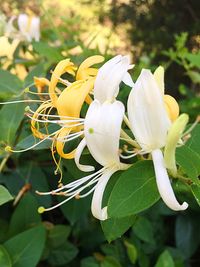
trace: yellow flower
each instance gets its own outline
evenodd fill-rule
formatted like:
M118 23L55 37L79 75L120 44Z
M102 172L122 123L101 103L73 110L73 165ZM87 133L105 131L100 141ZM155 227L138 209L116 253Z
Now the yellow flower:
M68 59L60 61L53 71L50 82L49 80L42 78L35 78L35 84L39 94L42 94L44 87L48 86L48 94L50 99L43 102L33 114L31 118L31 128L34 135L41 139L49 138L49 132L45 133L41 132L39 126L41 121L45 123L46 127L50 123L57 123L62 127L54 133L56 134L50 137L53 138L52 147L52 154L53 156L54 146L59 155L63 158L70 159L74 157L75 150L68 153L64 153L64 147L66 142L83 135L83 124L84 120L79 116L84 102L89 104L93 101L89 94L90 94L94 86L95 77L97 73L97 69L90 66L101 62L105 59L101 56L92 56L85 60L80 66L76 73L76 81L72 83L62 79L61 76L66 73L75 76L76 66ZM67 86L62 92L56 87L59 81L60 82ZM51 110L56 109L58 115L51 115ZM53 117L56 120L52 120Z

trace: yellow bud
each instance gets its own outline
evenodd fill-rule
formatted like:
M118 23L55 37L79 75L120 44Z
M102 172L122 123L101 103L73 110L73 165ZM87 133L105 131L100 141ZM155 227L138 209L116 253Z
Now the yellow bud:
M187 124L189 119L189 116L186 114L181 114L172 125L168 132L166 144L164 151L164 159L166 167L166 168L170 170L173 176L176 176L177 172L176 162L175 157L175 153L176 147Z
M24 90L25 93L29 92L29 87L26 87Z
M172 96L168 95L164 95L164 99L165 107L167 111L169 117L172 122L176 120L178 118L179 114L179 106L177 102Z

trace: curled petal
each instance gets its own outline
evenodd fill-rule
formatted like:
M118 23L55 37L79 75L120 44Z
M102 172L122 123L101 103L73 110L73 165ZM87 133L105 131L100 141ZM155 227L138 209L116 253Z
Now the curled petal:
M80 157L83 151L86 146L86 139L84 138L79 144L76 150L75 155L75 162L77 166L81 171L88 172L94 171L96 169L92 166L88 165L83 165L79 163Z
M92 202L91 206L91 210L94 217L100 220L106 220L108 216L107 215L107 207L102 208L102 203L104 191L109 180L112 175L116 170L112 170L106 170L100 178L96 186L95 190L93 194Z
M178 202L174 194L165 166L163 156L161 150L157 149L157 150L152 151L152 155L153 161L156 177L157 186L161 197L167 206L171 209L175 211L179 211L187 209L188 205L185 201L181 206Z
M61 75L67 72L68 73L74 75L75 75L75 71L76 67L74 65L70 60L71 59L67 59L60 61L55 68L52 74L49 86L49 93L53 106L57 107L56 106L56 104L58 97L55 91L56 87L56 86Z
M100 63L104 61L104 57L99 55L95 55L88 58L84 61L82 63L78 69L76 76L76 80L80 80L89 78L91 76L96 76L98 71L97 69L93 68L91 68L92 65Z
M62 92L58 98L56 105L57 107L58 113L61 117L62 116L76 117L76 118L80 117L80 112L83 104L85 100L86 100L89 93L93 88L94 84L94 78L90 78L90 79L86 81L80 80L82 81L77 81L73 83Z
M56 143L56 149L59 155L63 158L68 159L72 159L74 158L76 149L75 149L72 151L68 153L65 153L64 151L64 147L66 142L65 141L61 141L58 139L61 139L65 137L65 138L69 135L73 128L62 128L58 135L57 136L58 141L57 139Z

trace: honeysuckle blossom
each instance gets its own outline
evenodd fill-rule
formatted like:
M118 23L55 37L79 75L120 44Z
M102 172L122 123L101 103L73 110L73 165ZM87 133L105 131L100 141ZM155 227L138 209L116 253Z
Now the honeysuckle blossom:
M162 74L162 69L158 70L159 75L155 74L155 77L149 70L143 69L132 90L129 96L128 103L128 115L130 122L132 131L141 148L141 153L151 153L153 161L158 189L162 199L168 207L175 211L184 210L188 207L188 203L179 204L175 196L169 179L164 160L162 151L161 149L165 147L167 142L167 136L173 122L178 115L176 102L170 95L165 102L164 91L164 81L163 83L164 74Z
M121 169L127 169L129 165L121 163L119 157L119 145L120 131L124 113L124 107L121 102L117 101L113 103L105 102L102 105L98 100L94 100L89 108L85 119L84 128L84 133L85 137L78 146L75 156L76 165L83 171L93 171L95 167L82 165L79 162L81 154L86 144L91 154L98 163L103 166L101 169L94 173L70 183L50 192L43 193L37 192L42 195L50 194L54 195L54 194L66 196L66 199L62 202L53 207L45 209L44 207L39 207L39 212L47 211L57 207L74 197L79 198L85 197L94 191L92 200L91 209L93 216L100 220L104 220L107 219L107 207L102 207L103 193L108 182L113 173Z
M35 16L30 16L26 14L20 14L18 17L14 16L11 17L6 26L5 33L9 38L17 39L22 40L27 40L28 42L32 42L32 40L36 41L38 42L40 38L40 18ZM13 23L17 18L18 29L15 28L13 24Z
M79 198L84 197L93 192L93 197L91 207L93 216L100 220L104 220L107 219L107 207L102 207L102 201L105 188L112 174L117 171L122 169L126 169L130 166L120 162L119 153L119 145L121 126L124 115L124 105L119 101L114 100L119 90L119 84L123 79L129 85L133 84L132 80L127 71L131 68L129 57L117 56L107 62L100 68L95 81L94 88L94 100L90 105L84 121L84 137L78 146L75 153L75 160L77 167L81 170L86 172L90 171L94 171L94 167L80 164L80 157L85 147L87 146L92 156L103 168L96 172L83 178L61 187L52 192L40 193L38 194L61 194L67 197L65 200L54 207L47 209L40 207L39 212L50 210L66 202L74 197ZM89 190L82 194L80 193L86 190L89 186Z

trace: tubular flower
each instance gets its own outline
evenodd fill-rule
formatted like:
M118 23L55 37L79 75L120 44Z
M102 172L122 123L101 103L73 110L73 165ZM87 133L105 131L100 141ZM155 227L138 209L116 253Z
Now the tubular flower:
M97 69L91 67L91 65L99 63L105 59L101 56L92 56L84 61L80 66L77 72L75 82L71 83L62 79L61 77L64 73L68 73L74 76L76 68L72 62L68 59L63 60L57 65L52 74L51 80L49 81L45 79L35 79L35 83L39 93L42 91L45 85L49 85L48 94L50 99L43 102L33 114L31 117L31 126L34 136L43 139L48 138L49 133L43 133L39 127L41 122L47 126L49 124L56 124L62 127L55 132L54 136L52 136L53 141L52 144L52 156L55 147L59 155L63 158L69 159L74 157L75 150L68 153L64 152L65 143L83 135L83 127L84 119L80 118L80 113L84 102L90 104L92 100L91 100L90 94L94 86L94 82ZM62 92L56 87L59 81L60 82L67 86ZM52 115L52 110L56 110L57 115ZM39 94L45 94L44 92Z
M169 208L176 211L180 210L184 210L189 206L185 201L181 206L177 201L172 188L167 172L161 149L166 146L168 132L172 124L170 113L168 113L171 107L167 111L166 108L164 95L163 88L164 90L163 82L160 87L156 79L149 70L143 69L132 90L129 96L128 103L128 114L131 126L131 129L137 141L142 149L142 153L151 153L153 161L158 189L162 199Z
M80 170L87 172L94 171L94 167L92 166L80 164L80 157L86 145L94 159L104 167L96 172L83 178L61 187L49 193L38 193L41 194L60 194L67 197L64 201L54 207L47 209L40 207L39 212L52 209L66 202L74 197L78 198L82 198L94 192L91 207L93 216L100 220L104 220L107 219L107 207L102 207L102 201L105 188L112 174L119 170L126 169L130 166L120 162L119 153L119 145L121 126L124 115L124 108L123 104L115 99L119 91L119 85L122 80L131 86L133 84L132 80L127 71L131 68L129 57L117 56L107 62L99 69L94 85L94 100L90 105L85 118L84 125L84 137L77 147L75 154L75 163ZM96 71L93 69L87 69L79 68L77 75L77 79L81 79L85 78L85 75L91 74L95 75ZM83 67L88 67L89 61L84 63ZM64 106L66 109L70 108L68 105ZM74 109L70 109L71 112Z
M84 125L84 132L85 138L82 140L77 148L75 156L75 161L78 167L83 171L94 171L94 166L86 166L79 163L80 157L86 145L94 158L102 167L101 169L94 173L77 180L61 187L51 192L42 193L37 192L42 195L51 194L63 195L67 198L62 202L53 207L46 209L42 207L39 208L39 212L47 211L57 207L75 197L77 198L81 198L85 197L94 191L92 200L91 209L93 216L100 220L104 220L107 219L107 207L102 207L103 193L108 182L113 173L121 169L127 169L129 165L121 163L119 157L119 145L120 131L124 113L124 107L122 103L118 101L112 103L104 102L102 105L98 100L94 100L87 112Z
M13 23L16 18L16 16L12 16L8 22L6 28L6 35L10 38L18 39L23 40L27 40L28 42L32 42L32 40L38 42L40 38L40 18L35 16L29 16L26 14L20 14L17 19L18 29L18 31L13 25Z

